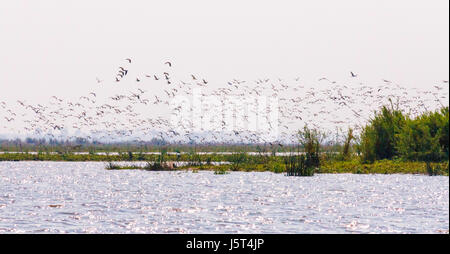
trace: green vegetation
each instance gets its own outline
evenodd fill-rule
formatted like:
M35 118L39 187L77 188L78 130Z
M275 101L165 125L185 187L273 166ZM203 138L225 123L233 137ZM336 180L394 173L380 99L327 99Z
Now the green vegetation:
M315 168L306 166L308 165L307 160L305 155L302 154L300 155L289 156L285 158L285 164L286 172L288 176L313 176Z
M155 162L147 162L144 166L133 164L121 164L113 162L108 162L105 168L109 170L114 170L135 169L140 169L150 171L165 171L176 170L176 167L172 167L167 164L163 164Z
M320 167L320 147L321 139L325 136L317 130L312 130L305 124L303 131L298 131L299 142L296 153L291 153L284 158L284 162L286 170L287 176L313 176L315 171ZM300 146L303 147L304 154L300 154Z
M342 136L342 141L330 142L330 138L318 130L305 126L298 134L298 143L285 145L273 144L257 144L209 145L205 144L173 145L160 141L147 144L106 144L83 143L78 139L77 143L35 140L28 139L24 142L19 140L9 141L0 140L0 161L108 161L106 168L110 170L131 169L139 169L155 171L164 170L184 170L189 169L195 172L202 170L212 170L216 174L225 174L231 171L268 171L276 173L285 173L290 176L311 176L315 173L335 173L380 174L407 173L433 175L449 175L449 108L446 107L434 112L428 112L415 118L403 113L391 104L380 109L361 131L359 135L351 128ZM283 156L276 155L277 151L287 153ZM128 161L128 164L118 164L117 161ZM147 162L136 165L131 162ZM254 152L250 156L247 152Z
M320 168L316 168L313 172L322 173L343 173L366 174L413 174L436 175L449 175L449 166L448 162L433 162L429 163L423 162L408 162L397 160L380 160L373 163L362 163L357 158L349 161L327 160L322 163ZM206 167L181 166L176 168L154 168L151 163L142 166L130 164L118 164L111 162L106 165L107 169L121 170L126 169L138 169L151 171L192 170L193 173L197 173L200 171L212 171L216 174L226 174L231 171L229 165L213 165ZM272 161L268 164L243 164L241 171L263 172L284 173L288 174L284 162L276 162ZM312 175L312 173L304 173L303 176Z
M227 170L223 168L219 168L215 170L214 169L214 174L219 175L229 174Z
M230 159L231 164L230 166L230 170L235 171L239 171L241 168L242 170L242 164L243 164L249 161L249 159L247 153L243 152L236 152L238 153L233 153Z
M449 107L443 108L439 111L426 113L415 118L411 118L392 106L390 108L385 106L375 116L364 129L361 136L362 161L371 163L377 160L390 159L401 159L405 161L418 161L433 162L448 161L449 157Z
M121 165L116 163L110 162L109 161L105 168L108 170L112 170L127 169L143 169L143 168L137 165Z
M353 135L353 129L351 128L349 128L348 131L343 147L341 154L341 156L340 154L342 160L348 160L351 156L351 143L354 138L355 138Z
M448 162L433 162L429 163L416 161L412 162L397 160L379 160L372 163L362 163L358 158L347 161L329 160L324 162L321 166L320 173L344 173L367 174L414 174L437 175L448 175L449 173ZM430 168L431 169L432 174L430 174ZM426 167L428 163L429 168Z

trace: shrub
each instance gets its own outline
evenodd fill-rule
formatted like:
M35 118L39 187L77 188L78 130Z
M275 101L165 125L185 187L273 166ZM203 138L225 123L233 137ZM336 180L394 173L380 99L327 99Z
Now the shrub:
M386 159L390 159L397 155L396 146L396 135L398 134L405 124L406 118L400 110L394 109L394 107L389 108L384 105L379 113L375 112L375 117L369 121L368 125L363 130L361 137L361 151L363 156L362 158L364 162L372 162L376 160Z
M448 107L442 109L439 111L426 113L414 119L408 119L405 125L397 135L397 143L396 147L398 152L402 159L414 161L416 160L423 161L435 161L433 162L448 160Z

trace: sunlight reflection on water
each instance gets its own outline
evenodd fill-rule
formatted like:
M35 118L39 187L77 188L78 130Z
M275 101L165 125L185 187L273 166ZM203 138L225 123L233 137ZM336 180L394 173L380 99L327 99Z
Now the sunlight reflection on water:
M173 172L153 172L138 170L108 171L104 169L106 163L98 162L0 162L0 233L448 233L449 223L449 178L444 176L400 175L319 174L312 177L288 177L281 174L248 172L235 172L225 175L214 175L211 171L195 173L183 171Z

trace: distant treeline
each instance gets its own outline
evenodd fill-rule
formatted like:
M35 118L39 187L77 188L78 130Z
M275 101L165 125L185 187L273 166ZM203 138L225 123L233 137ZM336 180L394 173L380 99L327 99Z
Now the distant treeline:
M91 142L84 139L72 140L53 140L29 138L23 140L19 139L9 140L4 140L0 139L0 151L7 152L56 152L60 153L81 152L133 152L137 153L142 152L158 152L163 146L170 152L232 152L236 151L259 152L285 152L289 150L290 145L280 145L277 143L255 144L235 143L172 143L162 140L155 140L143 142L119 142L103 143L96 141Z
M169 152L239 152L243 151L250 152L272 153L281 152L287 152L298 145L294 144L280 144L276 142L260 144L234 143L179 143L170 143L164 140L158 139L153 139L149 141L135 142L118 142L104 143L97 141L92 141L82 138L78 138L74 140L66 140L27 138L25 140L19 139L10 140L0 139L0 151L7 152L55 152L60 153L83 152L97 153L98 152L133 152L137 153L142 152L159 152L162 146ZM325 150L331 150L338 151L336 145L329 145L325 144L321 147Z

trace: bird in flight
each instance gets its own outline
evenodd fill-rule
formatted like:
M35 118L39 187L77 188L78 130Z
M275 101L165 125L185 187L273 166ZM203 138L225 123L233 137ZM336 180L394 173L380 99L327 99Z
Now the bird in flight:
M130 63L131 63L131 59L129 58L124 59L129 62Z
M168 61L164 64L167 64L170 68L172 66L171 62Z
M352 77L357 77L357 74L355 74L352 72L350 72Z

